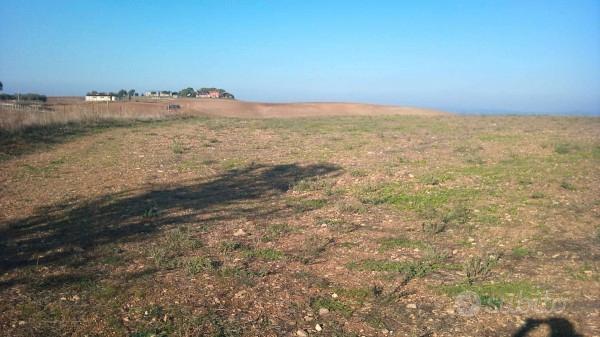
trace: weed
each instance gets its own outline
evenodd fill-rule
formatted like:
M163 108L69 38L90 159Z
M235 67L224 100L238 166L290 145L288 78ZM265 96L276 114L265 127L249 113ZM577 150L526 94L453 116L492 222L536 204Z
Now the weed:
M184 266L189 275L195 275L203 271L210 270L216 270L220 266L220 262L215 260L211 260L210 258L199 256L201 257L193 257L186 259L183 263Z
M354 169L350 171L350 175L353 177L364 177L368 175L368 171L367 170L359 169Z
M573 184L566 180L563 180L560 185L561 188L571 191L575 191L576 189L576 188Z
M334 239L330 239L324 238L317 236L310 236L304 243L302 247L295 253L294 258L300 261L305 264L309 264L312 263L324 253L330 245L334 244Z
M399 184L388 184L375 187L369 186L365 188L360 192L359 197L364 203L379 204L390 204L401 209L412 210L422 214L434 209L440 208L455 200L460 201L471 199L479 192L475 190L459 188L449 189L435 187L424 190L421 190L411 193L407 187Z
M525 257L530 255L530 250L524 247L516 247L512 249L512 254L514 257L521 258Z
M192 237L187 231L180 229L176 229L167 233L159 242L157 246L150 248L149 255L158 267L171 269L179 266L180 264L176 258L187 251L196 249L201 247L202 245L200 241Z
M268 248L264 249L257 249L247 250L245 253L246 257L272 261L280 260L284 258L284 254L281 252L277 250L271 248Z
M441 233L446 230L447 225L445 222L441 221L427 221L422 224L422 228L425 233L431 234L433 235Z
M151 218L156 217L160 214L159 210L156 206L152 206L145 210L142 216L145 218Z
M423 260L419 261L406 261L402 262L398 261L378 260L367 259L359 262L350 262L347 266L350 270L369 271L395 273L399 273L404 275L406 281L414 278L423 277L438 269L439 265L430 261Z
M183 146L182 143L177 140L173 140L172 144L171 145L171 149L174 154L182 154L186 151L185 150Z
M291 206L295 211L300 213L302 212L306 212L322 208L323 207L327 204L327 200L323 199L302 199L300 200L294 201L290 203L288 203L288 206Z
M351 308L339 300L328 297L319 297L317 298L311 298L310 304L311 308L316 312L321 308L325 308L332 312L336 312L347 318L351 316L353 312Z
M435 174L430 174L424 176L419 179L421 183L428 185L433 185L431 186L439 185L445 181L450 180L451 176L447 174L433 175Z
M275 240L293 231L293 228L289 225L285 223L280 223L276 224L273 224L266 227L262 236L261 241L266 242L270 242Z
M534 298L540 298L542 295L542 291L539 287L535 286L530 283L522 281L509 282L505 282L488 283L477 285L473 285L464 283L453 285L440 287L440 290L447 295L453 297L466 292L473 292L477 294L480 300L481 304L496 309L501 307L506 303L517 302L521 299L525 298L529 299Z
M559 143L554 145L554 151L558 154L567 154L574 151L579 150L579 146L573 144L567 143Z
M380 246L379 250L383 252L383 251L387 251L392 249L401 248L424 248L427 246L423 242L419 241L411 240L404 237L395 237L391 238L384 238L379 241Z
M534 199L541 199L545 197L545 194L542 192L538 191L531 193L531 198Z
M471 258L464 263L463 268L464 274L465 272L466 279L469 284L473 284L477 280L482 279L488 276L493 268L497 263L499 258L494 255L490 255L484 258L477 256Z
M354 201L343 201L336 203L336 207L343 213L348 214L357 214L366 212L367 208L362 204L358 202Z
M226 241L221 243L220 251L223 253L228 253L245 248L244 244L240 242L234 241Z

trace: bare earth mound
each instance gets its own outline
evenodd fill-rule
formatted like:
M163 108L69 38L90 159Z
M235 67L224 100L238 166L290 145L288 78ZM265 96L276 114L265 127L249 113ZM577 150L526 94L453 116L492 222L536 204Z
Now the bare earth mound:
M410 107L376 105L372 104L348 103L281 103L277 104L273 103L266 103L220 100L199 100L181 99L176 102L181 105L182 109L209 115L232 117L260 118L295 117L336 116L401 115L442 115L446 113L440 111Z

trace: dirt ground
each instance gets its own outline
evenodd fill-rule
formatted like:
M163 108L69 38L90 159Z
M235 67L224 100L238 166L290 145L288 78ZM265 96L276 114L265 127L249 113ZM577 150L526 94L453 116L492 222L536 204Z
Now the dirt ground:
M108 111L137 112L141 114L148 113L164 112L168 104L176 104L181 107L181 111L173 111L173 113L183 113L197 115L205 115L225 117L258 118L314 117L333 116L369 116L392 115L446 115L447 113L435 110L412 107L392 106L355 103L329 103L325 102L315 103L266 103L219 99L188 99L184 98L174 99L163 99L137 98L130 101L119 101L108 104L104 102L84 102L82 98L72 97L54 97L49 99L48 104L57 110L84 109L95 105L99 111L107 110Z
M47 144L36 138L36 148L25 151L7 151L0 159L0 336L565 336L600 336L600 119L567 117L469 117L394 108L363 106L338 116L350 106L300 104L292 106L220 101L196 103L181 99L182 106L206 116L90 128L78 133L62 127ZM24 147L30 136L13 136L3 146Z

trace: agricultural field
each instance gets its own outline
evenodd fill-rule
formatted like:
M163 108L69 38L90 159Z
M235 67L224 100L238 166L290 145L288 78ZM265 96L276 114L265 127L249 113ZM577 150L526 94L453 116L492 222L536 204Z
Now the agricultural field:
M0 132L0 336L465 336L548 336L600 336L600 118L439 115L414 115L257 118L190 116L142 121L121 121L34 127Z

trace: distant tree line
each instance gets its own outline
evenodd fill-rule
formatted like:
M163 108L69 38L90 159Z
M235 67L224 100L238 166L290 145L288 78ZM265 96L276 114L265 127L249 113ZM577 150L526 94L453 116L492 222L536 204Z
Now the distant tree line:
M199 95L206 95L210 93L211 92L216 91L219 93L219 97L222 98L234 99L235 97L224 89L211 87L207 88L204 87L197 90L191 87L189 87L179 91L179 96L182 97L196 97Z
M126 97L130 99L134 96L140 96L138 95L140 94L136 93L135 89L131 89L128 91L124 89L122 89L117 92L99 92L94 90L87 93L85 94L88 96L114 96L119 98L122 99Z
M47 100L47 96L34 93L20 94L19 93L15 94L7 94L4 93L0 94L0 100L6 100L33 101L37 101L46 102ZM4 90L3 89L3 84L0 80L0 91Z
M8 100L29 101L33 101L46 102L47 100L47 96L39 94L34 93L18 94L6 94L2 93L1 95L0 93L0 100Z

